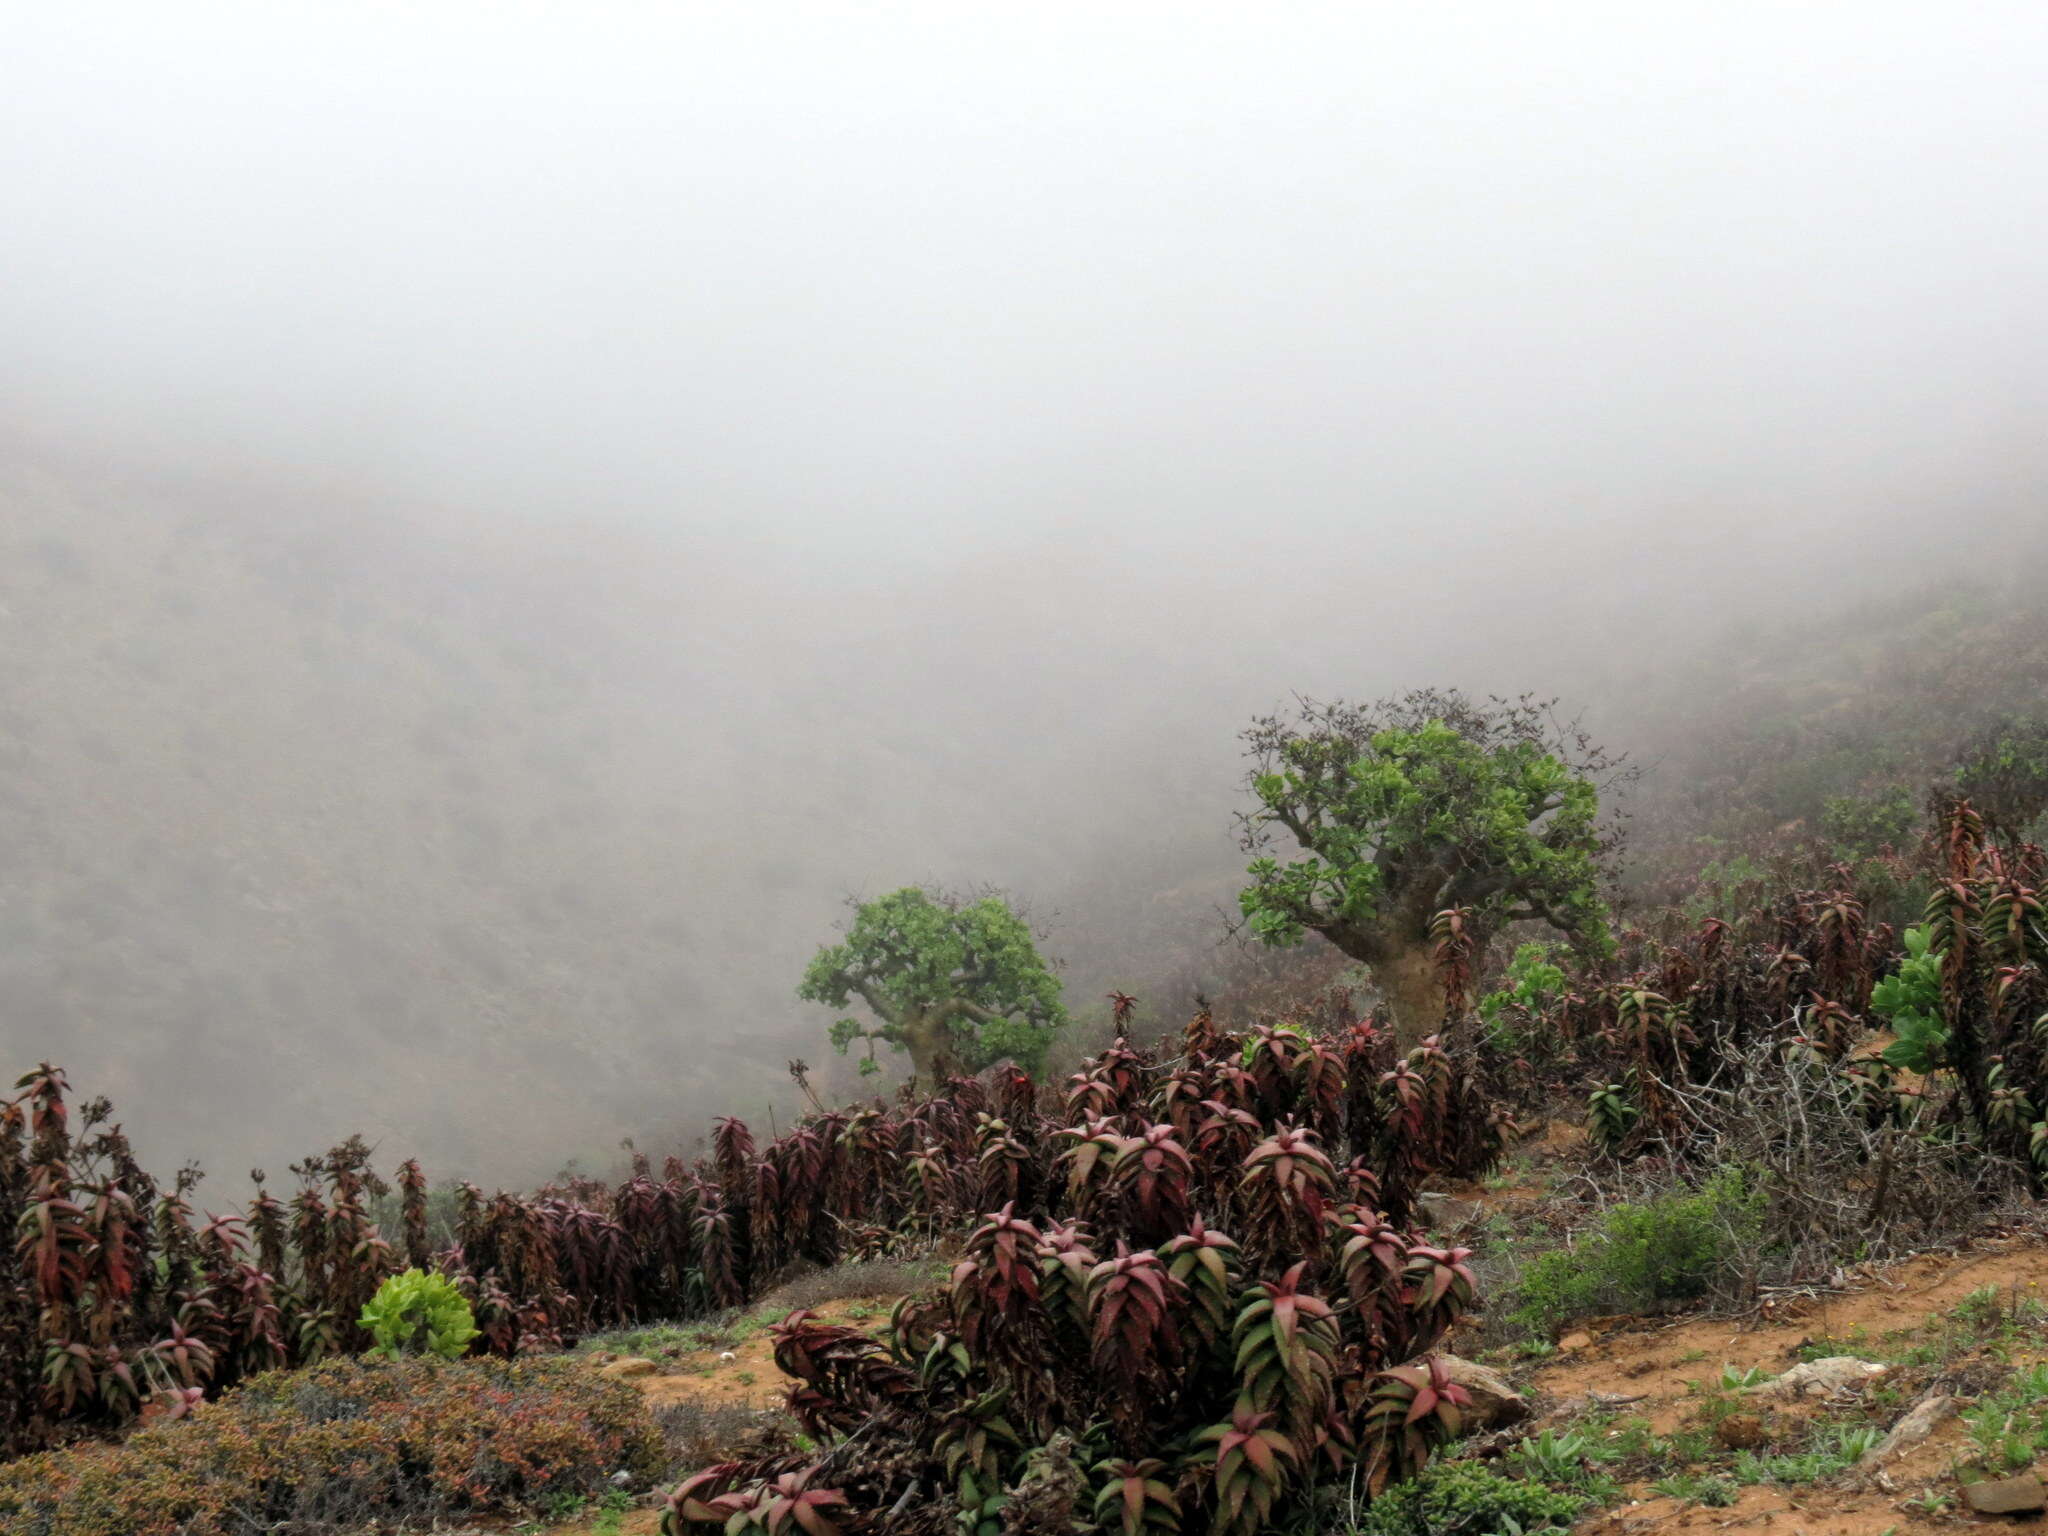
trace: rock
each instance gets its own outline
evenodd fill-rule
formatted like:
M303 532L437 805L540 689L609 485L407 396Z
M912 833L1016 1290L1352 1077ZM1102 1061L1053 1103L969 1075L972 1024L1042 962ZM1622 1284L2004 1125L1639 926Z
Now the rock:
M1453 1355L1440 1353L1437 1357L1453 1381L1464 1388L1472 1400L1465 1412L1465 1423L1468 1431L1482 1430L1520 1422L1530 1414L1529 1402L1501 1373L1489 1367Z
M1923 1398L1897 1422L1881 1441L1857 1462L1858 1472L1873 1471L1906 1450L1926 1439L1938 1425L1955 1412L1955 1399L1948 1394L1932 1393Z
M1763 1444L1766 1437L1762 1419L1757 1414L1732 1414L1715 1426L1715 1438L1720 1445L1731 1450L1755 1449Z
M2030 1472L2015 1477L1992 1481L1982 1481L1965 1484L1962 1489L1965 1501L1973 1511L1982 1514L2034 1514L2048 1507L2048 1493L2038 1477Z
M1486 1210L1481 1204L1440 1193L1424 1193L1418 1197L1417 1206L1425 1224L1428 1228L1452 1231L1484 1216Z
M659 1369L653 1360L642 1357L627 1356L613 1361L600 1368L600 1375L610 1379L625 1379L653 1374Z
M1586 1331L1578 1331L1565 1336L1558 1341L1557 1347L1560 1352L1573 1352L1589 1348L1594 1341L1593 1336Z
M1837 1356L1800 1364L1771 1380L1745 1390L1752 1393L1763 1393L1781 1397L1828 1396L1866 1385L1888 1374L1889 1366L1845 1356Z

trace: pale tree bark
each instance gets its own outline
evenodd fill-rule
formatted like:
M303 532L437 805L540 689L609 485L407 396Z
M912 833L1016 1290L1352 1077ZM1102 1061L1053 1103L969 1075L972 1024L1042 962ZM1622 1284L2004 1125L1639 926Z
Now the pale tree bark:
M1415 917L1402 926L1334 923L1314 928L1342 952L1366 965L1392 1016L1393 1032L1398 1049L1404 1053L1443 1028L1447 1001L1426 920Z
M936 1091L950 1078L963 1075L965 1068L954 1049L951 1025L952 1009L932 1009L905 1016L899 1023L904 1047L911 1058L916 1084L927 1091Z
M1442 1028L1447 1001L1432 949L1426 944L1415 946L1388 946L1377 960L1369 962L1373 977L1391 1008L1397 1046L1403 1053Z

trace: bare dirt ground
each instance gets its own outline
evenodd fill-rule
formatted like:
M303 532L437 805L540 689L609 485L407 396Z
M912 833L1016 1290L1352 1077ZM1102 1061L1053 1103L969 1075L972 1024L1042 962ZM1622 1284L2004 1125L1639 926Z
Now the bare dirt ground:
M657 1371L629 1378L657 1413L669 1406L691 1401L715 1408L743 1408L768 1412L780 1407L790 1381L775 1364L772 1338L765 1328L757 1328L727 1347L706 1349L659 1360ZM659 1510L634 1509L613 1517L594 1515L544 1527L549 1536L651 1536L659 1529ZM820 1321L878 1334L886 1326L897 1296L871 1295L829 1300L812 1309ZM611 1357L592 1355L592 1369L602 1369ZM779 1320L779 1314L763 1317L770 1322ZM535 1527L520 1526L509 1529L525 1531Z
M1526 1374L1527 1383L1547 1402L1635 1397L1624 1409L1665 1434L1700 1422L1701 1395L1695 1383L1717 1379L1724 1367L1781 1374L1821 1344L1831 1352L1866 1357L1885 1353L1886 1344L1937 1323L1966 1298L1988 1286L2013 1299L2037 1297L2048 1276L2048 1246L2033 1237L1985 1240L1966 1253L1924 1256L1854 1276L1849 1293L1785 1300L1743 1320L1683 1319L1661 1325L1627 1319L1567 1335L1559 1355ZM1619 1536L1678 1529L1758 1530L1797 1536L1877 1536L1983 1523L1953 1512L1936 1513L1912 1502L1928 1493L1953 1496L1965 1439L1961 1423L1950 1417L1929 1439L1884 1467L1884 1484L1854 1487L1852 1478L1790 1489L1766 1484L1744 1488L1730 1507L1687 1506L1638 1486L1630 1488L1637 1500L1592 1517L1579 1528L1596 1536ZM1756 1415L1766 1436L1786 1436L1817 1418L1863 1408L1852 1399L1783 1402L1758 1395ZM2048 1359L2048 1338L2037 1323L2010 1353L2010 1365L2022 1368ZM2039 1531L2044 1523L2038 1518L1992 1521ZM1888 1420L1904 1416L1910 1400L1883 1415Z
M791 1381L775 1365L773 1339L764 1328L724 1350L708 1350L682 1356L658 1373L632 1378L654 1408L689 1398L714 1405L734 1405L762 1409L778 1408ZM820 1322L878 1333L885 1328L897 1297L868 1296L829 1301L812 1310Z

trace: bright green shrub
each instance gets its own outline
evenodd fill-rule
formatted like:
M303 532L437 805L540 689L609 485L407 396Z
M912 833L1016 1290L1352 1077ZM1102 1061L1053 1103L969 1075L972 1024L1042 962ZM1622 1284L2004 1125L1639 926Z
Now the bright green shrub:
M1646 1310L1660 1303L1696 1298L1733 1282L1743 1271L1761 1239L1765 1199L1740 1169L1727 1169L1694 1191L1669 1195L1639 1204L1619 1204L1606 1213L1599 1228L1576 1248L1543 1254L1526 1269L1517 1286L1513 1320L1533 1330L1546 1331L1571 1318L1605 1312Z
M460 1359L477 1333L470 1304L456 1286L444 1275L412 1269L386 1279L360 1313L359 1322L374 1338L373 1352L394 1358L404 1355L432 1354L446 1360Z
M1493 1536L1569 1527L1583 1506L1584 1500L1531 1481L1504 1476L1473 1462L1439 1461L1429 1466L1420 1476L1392 1487L1373 1502L1364 1520L1355 1527L1355 1536L1438 1536L1454 1532L1459 1536Z
M1942 952L1932 947L1929 929L1917 926L1906 929L1903 942L1908 955L1895 974L1877 983L1871 994L1871 1008L1886 1018L1898 1038L1884 1050L1884 1058L1893 1065L1924 1074L1947 1064L1948 1031L1942 1009Z
M142 1430L121 1444L43 1453L0 1466L0 1530L11 1536L296 1536L481 1515L517 1513L561 1493L596 1495L620 1469L645 1482L662 1474L660 1440L642 1397L630 1384L604 1380L581 1362L561 1357L526 1361L337 1360L306 1370L259 1375L183 1420Z
M1552 946L1541 942L1525 942L1517 947L1506 969L1503 987L1480 997L1477 1007L1492 1042L1503 1049L1520 1050L1527 1043L1520 1040L1507 1012L1511 1006L1528 1015L1540 1014L1565 991L1566 977L1563 969L1552 961Z

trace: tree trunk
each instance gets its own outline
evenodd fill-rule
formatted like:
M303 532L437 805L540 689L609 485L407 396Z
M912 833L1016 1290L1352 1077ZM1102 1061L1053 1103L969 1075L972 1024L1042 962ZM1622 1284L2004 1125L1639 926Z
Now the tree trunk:
M912 1060L915 1080L918 1087L927 1092L936 1092L950 1078L964 1074L964 1064L954 1050L950 1018L947 1014L934 1011L909 1017L902 1025L903 1043Z
M1394 946L1371 966L1373 978L1391 1007L1397 1046L1405 1052L1442 1028L1447 1003L1431 947L1426 944Z

